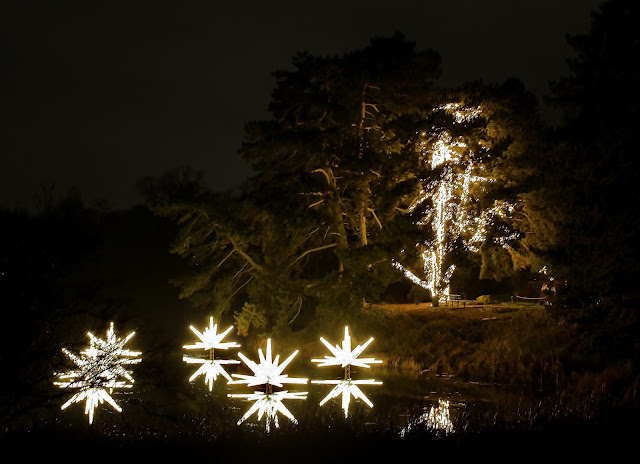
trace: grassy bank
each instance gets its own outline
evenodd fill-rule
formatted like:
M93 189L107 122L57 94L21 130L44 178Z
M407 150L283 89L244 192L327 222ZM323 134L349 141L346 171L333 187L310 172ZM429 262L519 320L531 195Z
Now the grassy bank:
M613 394L625 401L638 402L640 346L637 311L626 305L601 304L595 307L577 310L543 306L533 303L503 303L487 305L476 305L456 308L448 306L433 307L413 305L380 305L371 307L361 321L361 330L376 335L375 351L389 364L406 369L451 375L467 380L528 385L533 389L570 387L594 394Z

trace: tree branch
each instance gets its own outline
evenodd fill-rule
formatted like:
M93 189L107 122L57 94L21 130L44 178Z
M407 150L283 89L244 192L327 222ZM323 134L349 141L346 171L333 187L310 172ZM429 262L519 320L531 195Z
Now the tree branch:
M257 263L245 252L240 248L237 245L233 239L229 234L228 236L227 236L234 250L238 252L241 256L245 258L250 265L256 270L261 272L263 269L263 267Z
M293 261L287 266L287 269L292 266L303 258L307 255L314 252L320 251L326 249L332 248L337 246L337 243L332 243L330 244L321 246L316 248L310 249L306 251L300 255Z

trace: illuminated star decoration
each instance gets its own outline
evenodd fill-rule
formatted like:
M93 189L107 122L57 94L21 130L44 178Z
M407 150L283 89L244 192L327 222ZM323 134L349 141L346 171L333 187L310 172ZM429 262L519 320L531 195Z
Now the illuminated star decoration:
M344 338L342 342L342 346L338 345L333 346L323 338L321 336L320 340L329 350L333 356L325 356L324 359L312 359L312 362L317 362L319 367L334 366L340 366L346 368L352 366L370 368L370 364L379 363L383 361L370 358L357 359L364 350L374 341L373 336L362 345L358 345L355 349L351 350L351 336L350 338L348 327L345 327Z
M251 394L229 394L228 397L245 399L254 403L237 424L241 424L256 411L260 420L266 416L266 431L270 432L270 425L273 420L275 427L279 427L277 416L278 411L297 425L297 422L291 413L281 402L286 399L305 399L308 392L273 391L273 387L281 387L285 384L306 384L309 380L305 378L291 378L283 372L297 354L298 350L293 353L283 362L279 364L280 356L272 357L271 339L267 339L266 355L259 349L259 363L253 362L241 353L237 354L251 370L254 375L233 374L238 380L234 380L230 383L243 383L254 387L263 386L265 391L255 391Z
M69 359L74 362L78 369L57 375L61 381L53 383L61 388L73 388L79 390L60 408L64 410L72 404L85 401L85 412L88 416L89 424L93 422L95 408L104 402L110 404L116 411L121 412L121 408L110 395L114 389L123 388L132 388L134 380L130 372L125 367L129 365L139 363L141 352L127 350L123 347L136 333L132 332L124 338L118 338L115 333L113 321L107 331L106 341L101 339L88 332L91 345L77 356L64 348L62 350Z
M258 351L260 361L259 365L249 359L241 353L237 354L251 370L253 375L232 374L233 376L241 380L233 380L232 383L245 383L249 386L267 385L281 387L285 384L306 384L309 380L305 378L289 378L287 374L282 373L298 353L298 349L294 352L281 364L279 364L280 355L277 355L274 360L272 357L271 338L267 340L266 357L260 348Z
M205 381L209 386L209 390L212 391L213 382L217 379L218 375L223 375L229 382L233 380L222 366L224 364L239 364L241 361L233 360L220 360L214 359L214 349L227 349L241 346L234 342L221 342L232 329L233 325L221 333L217 334L217 324L214 324L213 317L210 317L210 324L202 333L192 326L190 326L191 331L201 340L194 344L182 346L184 349L193 350L198 349L209 350L209 359L192 357L185 355L183 357L183 361L190 364L202 364L188 380L191 382L201 375L205 375Z
M357 359L373 341L373 337L362 345L358 345L355 349L351 350L351 338L347 327L346 326L341 348L339 345L333 346L322 337L320 339L323 344L329 349L333 356L326 356L322 359L312 359L312 362L318 362L319 367L334 366L340 366L345 368L345 376L344 380L313 380L312 383L317 384L331 384L336 385L328 395L320 402L320 407L331 399L342 395L342 405L346 419L348 416L348 409L352 395L356 399L362 399L369 407L373 407L372 403L360 389L357 385L380 385L383 383L372 379L362 380L355 380L351 379L351 366L370 368L370 364L383 362L372 358L367 358Z

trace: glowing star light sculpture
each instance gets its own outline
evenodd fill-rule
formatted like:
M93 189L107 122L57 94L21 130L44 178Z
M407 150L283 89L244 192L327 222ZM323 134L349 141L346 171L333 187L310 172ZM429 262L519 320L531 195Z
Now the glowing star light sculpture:
M229 382L233 380L223 367L224 364L239 364L241 361L233 360L222 360L214 359L214 349L225 349L240 347L240 345L234 342L221 342L232 329L233 325L221 333L217 334L217 324L214 324L213 317L210 317L210 325L202 333L192 326L190 326L191 331L201 340L195 344L182 346L184 349L193 350L200 349L209 351L209 359L193 357L183 355L183 361L190 364L199 364L201 365L189 379L192 382L201 375L205 375L205 381L209 386L210 392L213 386L213 382L217 379L218 375L223 375Z
M233 380L233 383L245 383L249 386L258 386L260 385L281 387L285 384L306 384L309 380L305 378L289 378L287 374L283 374L284 369L290 364L294 357L298 354L298 349L293 353L280 365L279 360L280 356L278 354L273 360L272 356L271 339L267 339L266 357L260 348L258 351L260 361L259 365L249 359L241 353L237 354L251 370L254 375L249 375L233 374L233 376L241 380Z
M320 402L320 406L324 405L327 401L342 395L342 405L346 419L348 412L351 397L363 400L369 407L373 407L372 403L360 389L357 385L380 385L383 383L372 379L364 380L355 380L351 379L351 366L370 368L370 364L379 363L383 361L372 358L367 358L357 359L360 355L373 341L373 337L362 345L358 345L355 349L351 350L351 338L349 334L348 327L345 327L345 332L342 346L337 345L333 346L322 337L320 339L323 344L329 349L333 356L326 356L322 359L312 359L312 362L319 362L319 367L334 366L342 366L345 370L345 375L344 380L315 380L311 383L318 384L329 384L336 385L328 395Z
M115 333L114 324L111 322L105 341L88 332L91 345L77 356L64 348L62 350L69 359L76 365L78 369L57 375L60 381L53 383L61 388L70 388L79 390L60 408L64 410L72 404L85 401L85 412L88 416L89 424L93 422L95 408L104 402L110 404L116 411L121 412L121 407L110 397L114 389L128 389L133 386L134 380L126 366L140 362L141 352L127 350L123 347L136 333L132 332L124 338L118 338Z
M255 402L252 406L238 422L238 426L257 411L259 420L266 416L266 431L270 432L270 425L273 420L275 427L279 427L277 416L278 411L297 425L297 422L291 413L281 402L286 399L306 399L307 392L273 391L274 387L282 388L286 384L306 384L309 380L305 378L291 378L283 372L297 354L298 350L293 353L283 362L279 364L280 356L272 357L271 339L267 339L266 356L260 348L258 351L260 363L255 363L241 353L237 354L253 373L253 375L233 374L238 380L234 380L230 383L244 383L251 387L262 387L264 391L255 391L250 394L228 394L229 398L240 398Z

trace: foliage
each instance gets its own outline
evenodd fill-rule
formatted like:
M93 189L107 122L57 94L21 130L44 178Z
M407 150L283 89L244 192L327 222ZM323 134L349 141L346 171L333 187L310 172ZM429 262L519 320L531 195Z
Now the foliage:
M598 11L593 13L591 27L587 34L569 37L568 41L577 56L569 62L571 74L552 84L549 101L563 112L565 122L553 133L555 146L545 161L548 167L545 189L534 207L550 207L553 229L557 238L553 252L554 264L579 295L618 296L633 289L639 275L638 242L635 236L639 219L634 209L639 200L638 189L639 156L633 130L640 122L637 103L640 99L638 84L640 77L640 56L639 7L636 1L612 0L603 3Z
M374 38L368 47L340 56L318 57L303 52L293 58L293 70L275 72L276 82L270 105L271 119L247 123L240 154L252 164L255 174L240 195L213 193L201 188L199 174L186 169L171 172L157 180L147 179L141 185L156 212L173 218L182 227L171 251L189 260L192 271L174 281L181 287L180 297L188 299L194 307L215 311L216 319L226 312L233 313L243 335L253 327L263 330L262 336L298 328L313 320L350 322L368 303L380 301L389 284L405 279L393 265L396 260L409 267L421 260L418 244L433 241L433 230L416 224L435 220L428 213L434 199L431 191L446 169L485 175L491 180L471 187L470 201L458 208L454 222L464 217L482 218L460 233L449 235L451 264L470 261L468 243L473 242L480 252L476 264L482 278L500 279L518 269L532 265L531 249L516 243L520 231L510 216L490 217L487 211L496 210L496 204L520 205L532 169L521 160L531 156L532 141L538 133L535 99L514 79L497 86L472 83L457 89L441 89L433 86L441 71L439 56L433 51L416 51L415 45L398 34L389 38ZM458 142L465 163L442 167L428 162L445 135ZM480 116L460 120L454 107L472 111L481 107ZM515 239L505 247L506 235Z

